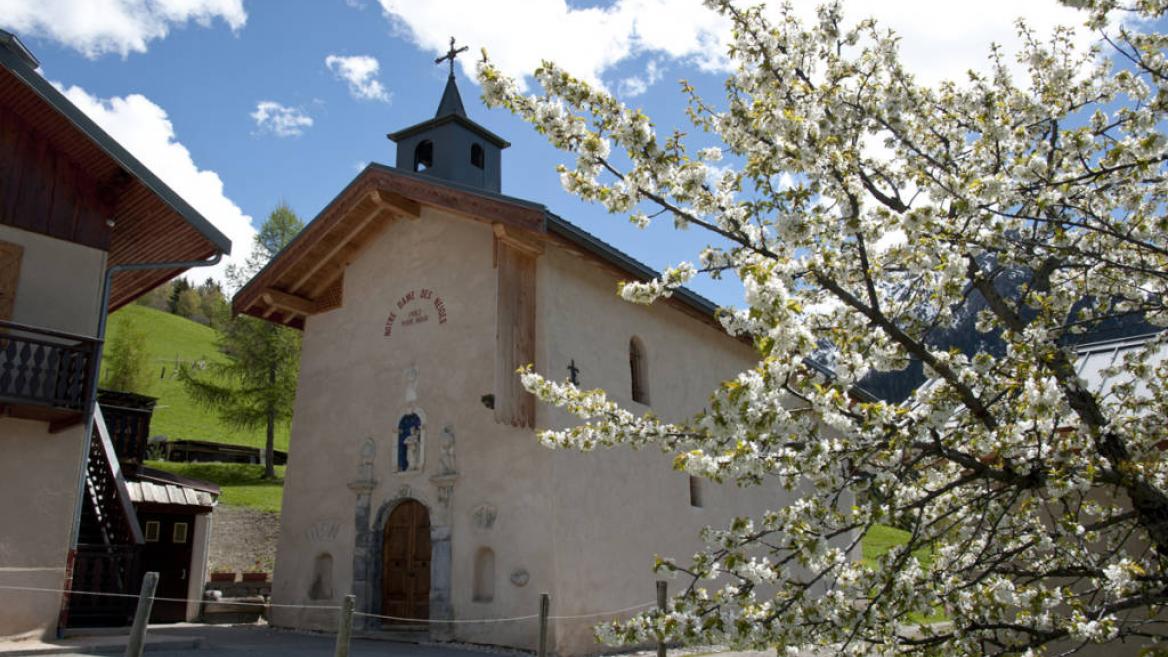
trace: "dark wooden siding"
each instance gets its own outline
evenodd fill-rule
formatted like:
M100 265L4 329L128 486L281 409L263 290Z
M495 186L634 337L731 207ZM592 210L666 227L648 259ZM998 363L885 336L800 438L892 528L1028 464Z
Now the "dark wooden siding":
M7 150L7 155L0 153L0 222L99 248L108 252L107 264L198 260L209 258L220 249L186 218L172 200L143 181L140 174L127 173L145 168L118 148L116 153L99 143L95 133L108 140L98 128L83 126L53 103L68 103L67 99L49 99L56 91L37 88L5 67L0 67L0 150ZM177 269L125 272L114 277L108 308L113 311L184 270ZM40 210L25 211L26 203L39 206ZM106 220L113 220L112 230Z
M113 205L102 200L98 184L74 161L56 148L46 136L36 130L8 107L0 105L0 223L103 250L109 249L112 230L105 220L113 218Z

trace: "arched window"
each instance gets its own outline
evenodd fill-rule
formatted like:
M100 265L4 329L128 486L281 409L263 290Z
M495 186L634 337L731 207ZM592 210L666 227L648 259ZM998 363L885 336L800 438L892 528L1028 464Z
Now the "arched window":
M402 417L398 426L397 456L398 472L420 469L421 461L421 420L418 415L411 413Z
M703 492L702 487L703 483L701 479L691 475L689 478L689 499L691 507L700 508L703 506Z
M318 555L314 561L313 578L309 591L308 597L313 600L331 600L333 596L332 576L333 572L333 559L330 553L325 552Z
M472 165L480 169L483 169L485 165L485 155L483 147L479 144L476 143L471 146L470 160Z
M649 404L649 398L647 368L644 346L639 338L634 336L629 342L629 363L631 383L631 396L633 401L644 404Z
M476 552L474 567L474 575L473 602L493 602L495 573L495 556L493 550L487 547L482 547Z
M429 170L433 165L433 143L429 140L424 140L415 147L414 158L414 171L419 172Z

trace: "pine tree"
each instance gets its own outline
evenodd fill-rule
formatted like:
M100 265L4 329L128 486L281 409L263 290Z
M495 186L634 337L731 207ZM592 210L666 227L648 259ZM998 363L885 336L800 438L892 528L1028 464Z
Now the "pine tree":
M276 427L290 421L299 367L300 335L297 331L242 315L230 320L223 329L217 346L226 357L226 361L210 364L206 377L197 376L188 368L183 368L179 375L189 393L199 404L216 411L221 420L230 426L247 429L266 428L265 478L275 477L273 458ZM303 227L303 223L290 208L281 203L269 216L256 238L252 254L243 267L229 267L228 277L236 287L265 266Z
M149 387L148 356L145 347L146 335L130 317L117 317L117 331L111 331L112 336L106 348L102 363L103 374L102 385L107 388L118 391L145 394Z
M185 277L180 277L171 281L170 286L171 291L167 311L177 314L181 295L186 290L190 289L191 285Z

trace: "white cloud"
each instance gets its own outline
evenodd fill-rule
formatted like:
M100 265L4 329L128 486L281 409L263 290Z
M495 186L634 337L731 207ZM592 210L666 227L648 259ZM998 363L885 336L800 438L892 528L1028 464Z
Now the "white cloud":
M445 53L451 33L472 47L472 52L459 59L465 73L472 77L478 48L484 46L497 66L517 79L530 74L544 58L554 61L585 80L598 83L621 62L648 52L667 60L679 60L706 70L726 70L725 46L729 38L729 23L694 0L617 0L607 7L572 8L563 0L448 0L425 2L410 0L379 0L385 14L397 29L421 48L437 54ZM1086 15L1053 1L984 0L976 3L938 2L934 0L860 0L844 6L848 22L874 15L882 26L894 29L901 37L905 64L925 82L959 78L969 69L985 69L991 43L1017 44L1015 19L1024 18L1042 35L1056 25L1077 26L1082 43L1094 37L1080 26ZM813 17L818 0L795 0L796 12L805 17ZM631 80L625 90L638 91L638 81ZM777 1L770 11L777 12Z
M617 94L623 97L630 98L644 94L648 88L660 80L663 74L656 60L650 60L646 66L644 76L636 75L621 80L618 86Z
M312 117L299 108L286 106L274 101L265 100L258 102L255 111L250 114L259 129L273 134L279 137L288 137L302 135L304 129L312 126L314 122Z
M248 19L241 0L0 0L0 25L22 36L36 36L52 40L74 49L91 58L112 52L125 56L132 52L146 52L149 41L166 37L173 26L181 26L193 21L203 27L209 27L217 18L223 21L233 30L240 30Z
M225 195L222 181L216 172L198 168L186 147L177 140L174 128L165 111L147 98L139 94L103 99L91 95L78 86L64 87L57 83L53 83L72 102L231 240L234 254L215 267L197 270L192 274L201 279L207 275L225 283L224 271L228 263L242 263L251 249L257 231L252 227L252 219Z
M451 34L473 49L459 59L465 73L472 75L479 48L486 47L492 59L505 71L517 77L530 73L543 58L553 60L584 79L598 83L604 73L621 61L642 51L660 52L668 57L690 59L705 67L721 59L721 50L710 46L729 28L721 18L703 8L697 0L620 0L612 7L571 8L562 0L498 0L490 2L475 0L450 0L443 2L417 2L413 0L379 0L386 17L418 46L438 54L446 52Z
M379 63L377 59L371 56L341 56L330 54L325 59L325 64L336 77L347 82L350 94L356 99L375 100L389 103L392 96L385 89L381 82L376 79L379 72Z

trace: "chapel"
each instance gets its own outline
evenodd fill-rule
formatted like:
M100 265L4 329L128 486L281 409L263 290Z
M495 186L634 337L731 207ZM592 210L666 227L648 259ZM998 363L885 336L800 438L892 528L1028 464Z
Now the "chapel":
M505 141L471 119L463 105L452 69L434 117L387 135L396 145L395 165L369 164L284 250L234 297L234 310L303 330L301 370L294 411L270 619L276 626L328 630L337 627L334 608L346 593L356 595L359 629L415 630L431 637L532 649L538 641L539 594L551 596L550 650L563 656L598 652L591 628L617 611L655 601L654 555L689 557L699 548L701 527L783 506L787 497L778 489L717 486L672 470L670 456L654 450L611 449L587 454L541 447L535 429L571 426L573 417L537 403L522 387L515 369L530 363L544 375L602 389L632 411L683 420L701 409L717 385L757 362L752 346L721 331L711 303L686 289L648 308L623 302L616 294L618 281L653 277L652 270L532 201L502 194Z

